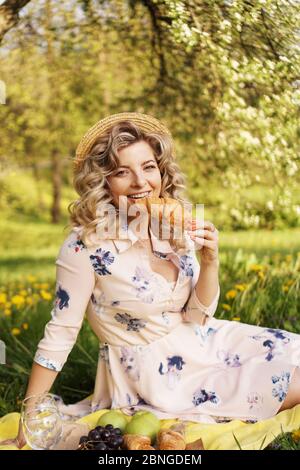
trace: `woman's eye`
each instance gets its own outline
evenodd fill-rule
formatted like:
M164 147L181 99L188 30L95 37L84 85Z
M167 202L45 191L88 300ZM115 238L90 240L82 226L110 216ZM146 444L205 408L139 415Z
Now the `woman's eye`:
M114 175L117 176L122 176L126 174L126 171L124 170L122 170L118 172ZM158 168L154 165L149 165L143 168L146 170L151 169L155 169Z
M145 167L145 169L154 169L157 167L155 165L152 165Z

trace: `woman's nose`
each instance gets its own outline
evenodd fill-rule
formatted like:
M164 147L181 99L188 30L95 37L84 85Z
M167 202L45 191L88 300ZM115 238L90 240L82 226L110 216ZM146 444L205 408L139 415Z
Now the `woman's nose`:
M145 184L146 180L144 175L140 173L137 173L133 175L132 185L135 186L143 187Z

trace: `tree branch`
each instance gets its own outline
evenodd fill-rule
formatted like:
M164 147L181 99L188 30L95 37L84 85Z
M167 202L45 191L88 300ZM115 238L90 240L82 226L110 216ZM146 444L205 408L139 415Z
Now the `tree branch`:
M13 27L18 23L19 19L19 12L26 4L30 2L30 0L6 0L0 7L0 42L1 42L5 34Z

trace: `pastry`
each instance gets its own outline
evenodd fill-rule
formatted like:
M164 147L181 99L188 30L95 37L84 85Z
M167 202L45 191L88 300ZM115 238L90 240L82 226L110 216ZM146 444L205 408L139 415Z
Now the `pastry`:
M162 429L164 430L160 430L157 436L157 449L160 450L185 450L186 446L185 440L184 439L181 433L167 429Z
M124 449L131 450L156 450L151 445L151 440L149 437L140 435L132 434L125 434L123 437L123 445Z
M182 235L183 231L185 228L185 224L188 219L189 214L187 208L185 208L183 203L175 199L167 197L149 197L138 200L136 204L145 206L150 217L149 221L152 227L153 222L158 220L159 226L159 235L161 238L162 231L162 227L165 225L170 224L170 231L172 236L176 227L178 227L179 235Z

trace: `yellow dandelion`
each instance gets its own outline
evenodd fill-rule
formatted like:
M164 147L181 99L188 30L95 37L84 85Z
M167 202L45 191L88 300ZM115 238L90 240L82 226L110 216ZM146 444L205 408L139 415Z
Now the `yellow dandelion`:
M4 315L6 316L10 316L12 312L11 311L10 309L6 308L4 311Z
M33 305L34 301L32 297L27 297L26 299L26 303L29 305Z
M260 271L264 269L265 268L261 265L257 264L254 264L249 267L250 271Z
M287 259L285 260L289 262L292 261L293 257L292 259L292 255L286 255L285 259Z
M232 321L236 321L239 322L240 321L240 317L234 317L233 316Z
M223 304L221 305L223 309L228 311L231 310L231 306L227 304Z
M28 330L29 326L28 323L23 323L22 326L24 330Z
M28 294L27 290L24 289L20 291L19 294L20 295L24 297L26 297Z
M235 298L237 294L237 291L233 289L231 290L229 290L226 294L225 296L227 300L228 299Z
M294 441L295 442L299 442L300 438L300 429L299 429L296 431L292 432L292 438Z
M236 287L234 288L240 291L244 291L247 287L247 284L237 284L233 287Z
M260 264L251 264L251 266L249 268L250 271L261 271L262 267Z
M7 295L4 293L0 293L0 304L5 304L7 300Z
M282 291L284 292L288 292L289 291L289 287L285 285L282 287Z
M11 298L12 305L13 304L17 306L17 307L23 305L25 300L23 296L19 295L16 295Z
M20 334L21 332L20 328L13 328L11 331L12 335L16 336Z
M263 280L264 278L265 280L265 274L261 271L258 272L258 277Z
M41 283L40 285L40 289L44 290L49 289L49 283Z
M48 292L44 290L41 290L40 293L41 297L45 300L51 300L52 296L51 293Z
M28 282L32 283L36 281L37 279L36 277L32 275L28 275L27 278Z
M287 286L291 286L294 282L295 281L291 279L287 281L286 284Z

